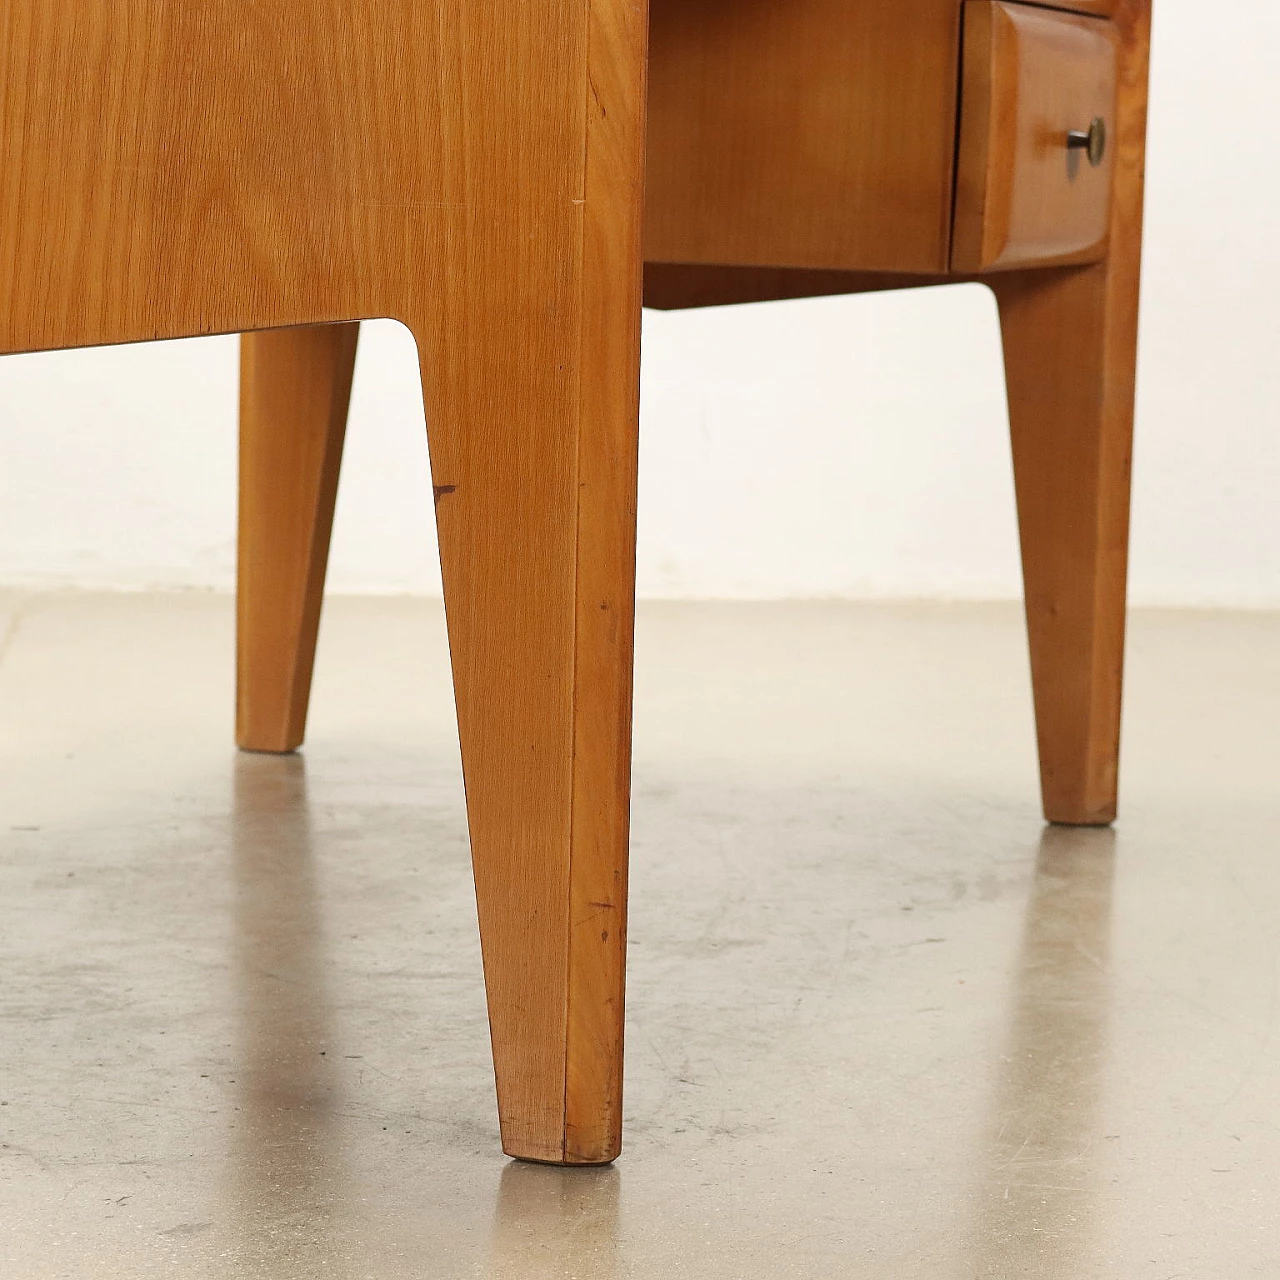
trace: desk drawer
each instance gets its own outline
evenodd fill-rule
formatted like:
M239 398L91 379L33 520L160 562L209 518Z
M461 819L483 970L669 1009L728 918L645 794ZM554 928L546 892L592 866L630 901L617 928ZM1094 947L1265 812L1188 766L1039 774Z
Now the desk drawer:
M952 212L961 0L650 0L650 51L645 253L650 261L937 273L947 270Z
M966 274L1036 263L1093 261L1105 254L1113 167L1115 105L1119 41L1110 21L997 0L968 0L965 6L959 149L951 269Z

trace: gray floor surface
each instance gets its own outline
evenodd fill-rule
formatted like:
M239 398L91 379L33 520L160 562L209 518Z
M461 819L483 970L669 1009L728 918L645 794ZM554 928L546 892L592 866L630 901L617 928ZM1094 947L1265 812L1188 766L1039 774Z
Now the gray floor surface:
M907 605L649 605L640 611L625 1153L610 1170L567 1171L508 1163L499 1150L441 610L431 602L333 599L326 610L308 747L296 758L238 756L231 748L232 602L214 595L7 594L0 607L0 1277L649 1278L1212 1278L1280 1277L1280 1044L1277 1039L1280 866L1280 615L1136 613L1132 628L1121 820L1114 832L1046 829L1039 820L1025 650L1016 607Z

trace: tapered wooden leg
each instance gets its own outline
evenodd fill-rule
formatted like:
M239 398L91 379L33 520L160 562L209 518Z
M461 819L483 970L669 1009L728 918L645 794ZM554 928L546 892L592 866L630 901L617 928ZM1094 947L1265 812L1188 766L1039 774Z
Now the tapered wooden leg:
M1122 0L1116 13L1124 48L1115 134L1116 158L1108 260L1085 268L1024 272L991 278L1001 313L1045 816L1052 822L1088 825L1108 824L1116 815L1143 184L1149 9L1141 0Z
M476 223L466 256L423 297L421 313L407 320L418 341L504 1151L524 1159L569 1164L608 1163L620 1149L640 322L644 6L592 5L586 163L580 197L550 205L539 236L513 234L500 220Z
M429 374L424 381L437 516L503 1144L508 1155L570 1165L608 1162L620 1148L623 985L625 942L634 573L637 343L602 356L585 325L579 357L600 384L583 396L580 421L563 396L562 373L536 334L504 354L487 387L443 397ZM638 292L623 278L610 306L638 314Z
M440 547L504 1151L516 1157L558 1163L604 1163L619 1151L635 530L636 346L609 355L606 371L585 331L579 357L603 384L584 396L579 423L561 384L575 359L561 370L533 330L491 363L473 348L473 363L489 366L489 385L443 396L428 372L424 385ZM625 308L628 282L618 280Z
M241 749L288 753L303 741L341 456L359 327L353 323L248 333L242 336L241 367L240 486L238 568L236 737Z
M1112 272L1101 266L1070 273L1040 273L1002 282L998 288L1002 317L1029 640L1045 815L1052 822L1106 825L1115 817L1124 634L1132 411L1132 340L1108 328L1106 312Z

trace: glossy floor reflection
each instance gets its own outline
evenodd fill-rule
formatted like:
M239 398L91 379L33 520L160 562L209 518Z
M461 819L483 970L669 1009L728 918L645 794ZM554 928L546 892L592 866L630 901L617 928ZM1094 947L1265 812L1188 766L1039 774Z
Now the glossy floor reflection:
M236 756L230 743L231 604L223 597L0 595L0 1276L383 1278L980 1277L1269 1277L1280 1275L1280 1058L1275 1021L1280 924L1280 617L1138 613L1134 621L1122 821L1114 833L1043 829L1037 818L1025 655L1015 608L914 606L648 606L639 642L626 1153L613 1169L566 1171L505 1162L498 1147L444 638L437 605L336 599L326 615L309 748L297 758Z
M327 985L326 956L332 947L321 917L304 759L300 756L276 758L244 754L234 762L231 850L235 887L233 914L237 1113L229 1126L231 1147L226 1170L233 1192L236 1217L247 1226L236 1262L266 1273L304 1269L318 1275L329 1260L328 1228L346 1193L340 1123L342 1088L339 1061L329 1062L329 1046L336 1043Z
M1082 831L1047 828L1041 838L1015 973L1008 1032L993 1093L975 1273L992 1276L1036 1275L1069 1277L1087 1273L1092 1254L1096 1255L1100 1162L1092 1156L1098 1138L1107 1061L1110 1000L1110 938L1115 835L1112 830Z

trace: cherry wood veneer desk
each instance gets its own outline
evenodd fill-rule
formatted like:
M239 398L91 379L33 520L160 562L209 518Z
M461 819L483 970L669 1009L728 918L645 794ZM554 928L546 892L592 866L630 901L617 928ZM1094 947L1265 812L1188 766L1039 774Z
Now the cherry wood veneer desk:
M560 1163L606 1162L619 1152L640 301L650 305L671 308L982 278L997 292L1003 326L1045 810L1055 822L1108 823L1115 809L1149 18L1149 0L1087 0L1039 7L996 0L652 0L651 27L641 0L37 0L4 0L0 45L0 353L243 331L237 739L248 750L290 751L302 741L358 319L391 315L412 329L420 352L504 1148L515 1156Z

